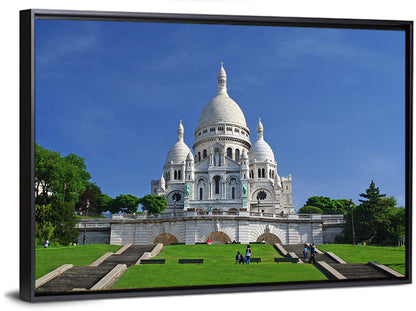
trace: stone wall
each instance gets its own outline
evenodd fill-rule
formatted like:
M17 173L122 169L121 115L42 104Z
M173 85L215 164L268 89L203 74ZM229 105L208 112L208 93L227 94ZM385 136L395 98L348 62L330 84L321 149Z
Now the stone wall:
M244 243L256 242L264 239L268 241L278 241L284 244L290 244L313 243L317 244L328 243L334 243L335 236L342 233L344 222L342 216L310 215L300 215L296 214L283 216L255 213L241 212L237 215L219 214L204 214L189 213L165 214L151 218L145 215L116 215L111 219L87 219L87 244L105 244L124 245L129 243L136 244L153 244L160 241L193 244L200 242L205 242L208 236L217 238L219 244L234 240ZM83 245L83 237L85 225L85 220L80 220L76 226L80 231L78 243Z

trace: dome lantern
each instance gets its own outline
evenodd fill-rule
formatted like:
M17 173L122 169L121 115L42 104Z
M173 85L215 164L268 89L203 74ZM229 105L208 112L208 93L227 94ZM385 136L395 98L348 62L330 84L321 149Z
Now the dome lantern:
M225 71L223 67L223 62L221 62L221 67L220 69L217 77L218 83L217 95L224 95L228 96L226 83L227 81L227 76Z

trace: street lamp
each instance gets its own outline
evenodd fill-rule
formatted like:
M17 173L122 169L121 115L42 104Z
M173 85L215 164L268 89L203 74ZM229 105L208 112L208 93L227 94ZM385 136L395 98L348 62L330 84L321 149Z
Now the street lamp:
M353 212L354 204L350 198L350 202L349 203L351 207L351 213L352 229L352 244L355 245L356 243L356 239L354 225L354 219Z

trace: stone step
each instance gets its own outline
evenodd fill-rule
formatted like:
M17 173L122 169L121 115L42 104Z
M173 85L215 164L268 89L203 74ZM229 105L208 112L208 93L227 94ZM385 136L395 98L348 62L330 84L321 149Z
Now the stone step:
M46 283L46 284L38 288L38 291L43 292L70 291L74 288L84 288L89 289L110 271L116 265L104 265L106 266L90 267L73 267L63 273L59 276Z
M391 278L390 276L383 272L367 264L343 264L333 263L329 265L346 277L348 279L375 279L373 278L382 279Z
M37 291L42 292L64 292L71 291L74 289L90 289L119 264L125 264L127 267L135 264L144 253L152 251L155 245L132 245L120 254L113 254L110 256L97 266L73 267L67 270L58 276L57 276L38 288Z

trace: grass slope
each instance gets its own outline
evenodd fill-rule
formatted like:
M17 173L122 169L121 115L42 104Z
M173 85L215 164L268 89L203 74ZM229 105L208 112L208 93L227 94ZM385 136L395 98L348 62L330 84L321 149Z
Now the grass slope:
M35 278L37 279L59 267L64 264L72 264L75 266L86 266L107 252L115 252L122 247L117 245L97 244L88 244L90 245L67 246L63 247L43 248L36 249L35 254Z
M313 265L284 263L280 264L274 263L274 257L281 257L271 245L252 244L253 257L260 257L263 261L258 264L254 263L249 265L235 264L235 256L237 251L244 252L246 245L184 245L166 246L156 258L166 260L166 265L142 265L130 267L124 275L118 280L112 289L129 288L162 287L231 284L299 281L320 280L326 280L325 276L318 271ZM178 258L204 258L204 263L200 265L196 264L178 264Z
M319 245L318 247L321 251L326 252L331 251L348 263L366 263L370 261L376 261L387 266L404 275L405 273L405 247L390 247L368 246L364 246L341 244L329 244L327 245Z

